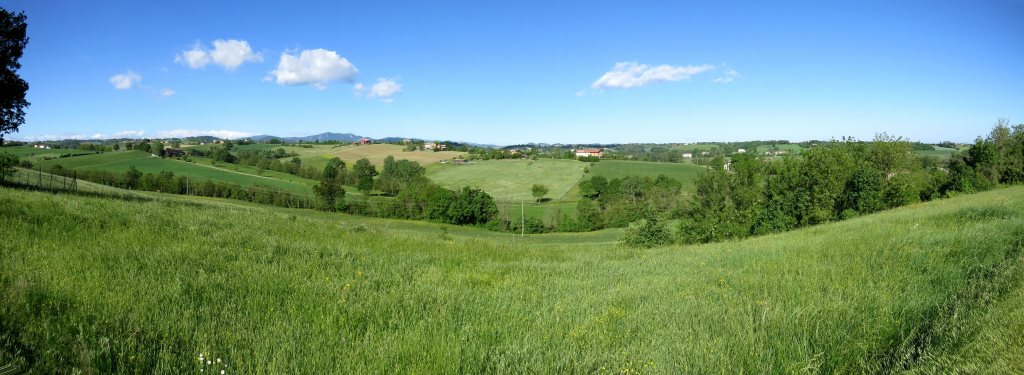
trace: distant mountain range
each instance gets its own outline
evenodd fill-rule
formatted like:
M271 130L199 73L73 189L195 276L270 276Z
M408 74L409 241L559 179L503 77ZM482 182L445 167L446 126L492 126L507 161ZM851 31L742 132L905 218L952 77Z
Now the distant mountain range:
M350 133L336 133L326 132L321 134L299 137L279 137L268 135L259 135L246 138L256 141L266 141L275 138L288 142L325 142L329 141L348 142L353 142L358 141L364 137Z
M329 141L346 142L356 142L363 138L371 139L375 142L388 143L397 143L407 139L414 141L428 141L423 139L399 137L388 137L376 139L362 136L350 133L338 133L326 132L320 134L298 137L280 137L269 135L260 135L244 138L258 142L262 142L276 138L286 142L325 142ZM464 143L472 146L491 148L498 148L495 145L468 143ZM455 143L463 143L465 142L452 142Z

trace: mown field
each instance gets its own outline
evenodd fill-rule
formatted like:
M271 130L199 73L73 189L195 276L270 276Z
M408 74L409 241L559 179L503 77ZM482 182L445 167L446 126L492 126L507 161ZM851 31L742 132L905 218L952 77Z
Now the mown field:
M155 158L142 151L123 151L79 156L41 161L36 164L45 170L55 165L59 165L66 169L99 170L123 173L133 166L142 173L158 173L162 171L171 171L177 176L188 176L193 182L200 183L207 180L215 182L246 186L267 186L295 194L306 195L312 194L311 186L316 182L289 175L285 178L277 175L286 175L266 170L263 176L255 175L255 168L222 163L218 166L210 165L208 159L196 158L196 163L166 158Z
M916 205L851 220L737 242L636 250L576 243L569 236L557 247L462 235L406 235L378 225L350 226L344 216L318 213L308 215L237 205L160 198L144 202L0 189L0 316L0 359L20 361L35 372L138 372L183 373L226 369L228 373L507 372L575 373L592 372L702 373L1020 372L1022 247L1024 242L1024 188L1017 187ZM200 365L200 354L213 363Z
M404 159L417 162L422 166L426 166L438 163L443 160L451 160L457 158L464 158L466 154L461 152L445 151L434 152L416 151L404 151L404 146L388 144L374 144L370 145L345 145L327 149L307 149L305 153L299 153L305 165L324 166L329 159L337 157L344 161L350 166L360 159L365 158L375 165L379 171L382 167L384 159L388 156L392 156L397 160Z
M574 160L540 159L538 160L494 160L476 161L467 165L441 165L428 169L427 177L441 185L450 188L459 188L466 186L481 188L498 201L507 202L534 201L531 191L532 184L541 184L547 186L550 190L546 197L556 200L564 199L566 195L579 181L583 174L583 170L590 164Z

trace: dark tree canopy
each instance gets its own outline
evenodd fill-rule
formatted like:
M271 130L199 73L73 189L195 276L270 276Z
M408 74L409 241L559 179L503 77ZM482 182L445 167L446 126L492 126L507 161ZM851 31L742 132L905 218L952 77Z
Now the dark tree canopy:
M3 135L9 133L18 131L19 126L24 123L25 109L30 104L25 98L29 86L27 82L17 75L17 70L21 68L20 60L28 40L26 33L27 28L26 17L23 12L15 14L0 7L0 145L3 145Z

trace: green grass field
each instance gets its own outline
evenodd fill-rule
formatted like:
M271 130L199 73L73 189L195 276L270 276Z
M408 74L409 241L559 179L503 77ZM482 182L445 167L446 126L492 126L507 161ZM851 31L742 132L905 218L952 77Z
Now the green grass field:
M295 194L308 195L313 194L310 186L313 182L293 176L277 178L275 172L265 172L263 177L255 175L255 169L243 166L238 166L240 170L248 168L252 174L233 170L235 165L221 163L219 167L208 164L207 159L198 158L197 162L188 162L175 159L155 158L142 151L128 151L124 152L112 152L93 155L86 155L42 161L36 164L46 169L58 164L66 169L97 170L124 172L133 166L142 173L172 172L177 176L187 176L196 183L208 180L216 182L244 186L267 186Z
M20 358L34 372L208 372L226 368L228 373L511 373L765 373L1020 372L1022 310L1021 273L1024 232L1024 188L1017 187L910 206L847 221L736 242L639 250L583 243L575 236L550 237L554 246L511 241L510 233L473 239L472 228L446 238L426 223L420 236L377 225L352 225L345 215L259 208L204 200L156 199L144 202L0 189L0 332L0 359ZM200 354L213 363L200 365Z
M466 165L439 165L428 169L427 177L445 187L456 189L466 186L481 188L500 202L534 201L530 189L533 184L542 184L550 189L547 197L557 201L566 198L566 194L575 186L583 175L583 169L590 164L572 160L540 159L538 160L497 160L479 161Z
M932 157L940 159L944 161L948 160L955 154L960 151L956 149L936 146L933 146L934 150L915 150L916 154L927 157Z
M662 174L682 182L684 186L684 190L690 190L693 185L693 180L702 172L706 170L706 167L688 163L670 163L612 160L603 160L590 167L590 173L584 177L597 176L603 176L609 179L616 178L623 178L629 176L655 178L657 175Z
M25 145L21 146L0 147L0 152L6 152L17 156L21 159L29 160L34 163L41 160L52 158L56 158L66 154L77 155L95 154L97 151L91 151L72 149L39 149L35 148L30 145Z
M778 144L773 147L772 145L759 145L755 151L759 155L764 155L764 153L769 151L775 148L786 151L790 155L798 155L805 149L798 144L794 144Z

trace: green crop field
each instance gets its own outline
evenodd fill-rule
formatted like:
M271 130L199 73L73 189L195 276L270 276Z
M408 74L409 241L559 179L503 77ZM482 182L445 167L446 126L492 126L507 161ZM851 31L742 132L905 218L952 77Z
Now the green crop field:
M934 150L915 150L915 153L922 156L938 158L942 160L948 160L955 154L960 151L956 149L936 146L933 146Z
M759 145L755 151L758 155L762 155L767 152L773 149L777 149L786 151L790 155L797 155L805 149L798 144L789 144L778 144L774 146L770 145Z
M66 154L75 155L95 154L98 151L91 151L72 149L39 149L29 145L25 145L21 146L16 146L0 147L0 152L6 152L14 155L20 158L34 162L50 158L56 158Z
M245 186L267 186L296 194L311 195L310 182L293 176L286 179L275 178L267 176L260 176L232 170L235 166L224 164L224 167L216 167L204 162L189 162L173 159L155 158L142 151L128 151L124 152L111 152L93 155L86 155L42 161L36 164L46 169L55 165L59 165L66 169L95 170L101 170L117 172L124 172L133 166L142 173L158 173L162 171L171 171L177 176L187 176L194 182L210 181Z
M967 372L1016 373L1021 372L1022 248L1024 241L1024 188L1017 187L910 206L842 222L746 240L698 246L673 246L644 250L578 243L573 235L551 238L562 244L542 247L501 233L492 238L441 234L435 225L418 235L407 235L387 225L348 224L349 216L268 209L195 200L159 199L144 202L0 189L0 333L0 360L17 360L34 372L108 372L178 373L225 370L229 373L456 373L612 373L837 373L946 372L955 367Z
M628 176L641 177L649 177L653 178L660 174L662 174L682 182L684 186L684 190L689 190L693 185L693 180L702 172L706 170L706 167L701 166L689 163L670 163L612 160L603 160L588 168L591 172L585 177L594 176L603 176L609 179L616 178L623 178Z
M550 189L547 197L556 200L563 199L566 195L578 182L583 175L583 169L590 164L572 160L542 159L538 160L498 160L478 161L465 165L446 164L433 167L428 169L427 177L445 187L456 189L466 186L481 188L497 200L510 202L533 201L530 188L534 184L542 184Z

